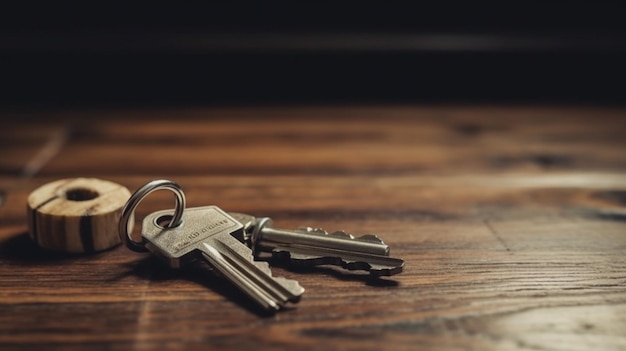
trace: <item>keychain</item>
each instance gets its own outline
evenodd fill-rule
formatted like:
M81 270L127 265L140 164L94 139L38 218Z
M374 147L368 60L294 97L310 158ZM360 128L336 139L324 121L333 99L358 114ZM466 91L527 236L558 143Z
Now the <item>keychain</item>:
M108 249L122 242L131 250L141 252L150 251L174 268L180 268L191 262L203 260L266 311L276 312L288 303L297 303L305 290L294 280L272 276L268 262L262 260L262 254L269 254L287 263L307 266L336 265L349 270L365 270L373 277L396 275L403 270L404 260L391 257L389 247L375 234L367 234L357 237L342 231L328 233L322 229L302 228L295 230L274 229L269 218L261 218L239 213L229 213L216 206L186 208L185 194L177 183L167 180L154 180L141 187L131 195L127 188L115 183L92 178L61 179L44 185L31 193L28 199L30 237L42 248L73 253L89 253ZM143 219L140 239L131 236L135 209L143 199L153 192L161 189L173 191L177 203L173 210L163 210L151 213Z

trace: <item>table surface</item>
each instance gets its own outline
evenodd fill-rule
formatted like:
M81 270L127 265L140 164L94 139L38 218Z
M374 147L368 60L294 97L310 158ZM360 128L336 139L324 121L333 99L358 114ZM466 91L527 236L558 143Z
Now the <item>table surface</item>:
M229 349L458 350L625 350L626 342L626 109L617 107L540 106L332 106L87 109L5 112L0 133L0 278L0 349L92 350L225 348ZM224 279L201 265L174 271L150 255L133 252L122 246L92 255L69 256L39 251L27 237L26 198L32 190L55 179L91 176L120 183L133 191L151 179L166 178L182 184L190 206L217 205L225 210L272 217L278 228L310 226L359 234L378 233L391 248L391 255L406 260L402 274L372 280L366 273L327 266L307 269L273 264L272 274L298 280L306 290L300 303L271 317L263 314ZM173 207L172 194L160 190L141 203L136 212L138 220L150 212Z

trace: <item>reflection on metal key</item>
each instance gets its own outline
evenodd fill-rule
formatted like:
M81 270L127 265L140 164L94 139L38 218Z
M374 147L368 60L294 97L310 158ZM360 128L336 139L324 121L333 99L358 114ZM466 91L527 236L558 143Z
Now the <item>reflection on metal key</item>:
M216 206L185 208L181 223L173 227L166 227L166 223L172 218L172 210L154 212L144 219L142 227L142 234L146 248L163 259L171 266L177 268L191 261L203 258L218 272L231 282L263 308L269 311L276 311L282 307L288 302L298 302L304 290L296 281L278 277L272 277L268 263L253 261L252 251L232 235L241 234L243 225Z
M285 258L291 263L311 266L327 264L341 266L350 270L366 270L373 276L388 276L401 273L405 262L401 259L389 257L389 247L376 235L368 234L356 238L349 234L342 231L328 233L322 229L302 228L295 230L282 230L272 228L272 221L268 218L257 218L243 213L229 213L236 219L244 224L244 232L237 233L237 238L251 247L256 257L261 252L270 252L277 258Z

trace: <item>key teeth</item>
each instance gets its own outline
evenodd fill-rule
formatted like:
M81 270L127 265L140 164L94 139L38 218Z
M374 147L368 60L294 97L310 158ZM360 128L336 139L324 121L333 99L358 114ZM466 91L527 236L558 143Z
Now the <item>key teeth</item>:
M250 261L255 265L262 271L266 274L270 276L272 276L271 268L270 267L268 262L262 261Z
M369 272L371 276L389 276L401 273L403 269L404 263L402 265L393 267L374 265L368 263L355 261L351 262L343 261L342 267L343 267L349 270L365 270Z
M370 242L382 245L386 245L381 238L374 234L366 234L357 238L353 236L353 235L342 230L336 231L332 233L329 233L325 230L321 228L303 227L299 227L294 231L309 234L327 235L333 237L344 238L352 240L357 240L366 242Z
M354 239L356 238L352 235L342 230L337 231L330 233L325 230L322 228L300 227L294 231L308 234L327 235L329 236L350 239Z
M245 270L250 274L245 274L255 285L262 289L265 286L270 288L266 290L271 296L270 300L278 306L269 306L274 309L280 309L288 302L295 302L299 301L300 297L304 292L304 288L296 281L281 277L274 277L267 261L255 261L251 251L244 245L236 241L236 239L230 236L221 240L215 240L213 243L216 247L204 242L204 246L207 250L203 254L212 253L226 261L236 269ZM263 274L276 284L265 284L269 282L262 276ZM228 241L235 241L238 245L230 245ZM262 275L260 277L255 270L259 270Z
M325 231L325 230L321 228L303 227L299 227L294 231L308 234L327 235L329 234Z
M275 252L274 253L277 257L281 257L290 260L303 261L312 259L313 257L309 255L297 253L292 253L287 250L283 249L277 249L273 251Z
M350 234L340 230L341 231L336 231L328 235L330 236L349 239L354 239L354 236Z
M270 267L269 262L263 261L251 261L252 263L265 273L283 286L293 296L287 300L292 301L299 301L300 297L304 292L304 288L300 285L298 281L282 277L274 277Z
M402 272L404 264L404 262L400 260L400 264L396 266L386 266L368 263L369 262L348 260L338 257L310 255L305 253L296 252L287 248L275 248L273 251L274 257L281 259L294 264L305 266L313 265L313 266L325 264L340 266L349 270L357 270L368 271L371 276L391 276Z
M300 301L301 295L304 293L305 289L300 285L298 281L282 277L273 277L275 281L276 281L293 295L287 300L292 302L296 302Z
M373 234L367 234L362 236L361 236L356 239L357 240L361 241L370 242L378 244L385 245L385 244L382 239L380 239L377 235Z

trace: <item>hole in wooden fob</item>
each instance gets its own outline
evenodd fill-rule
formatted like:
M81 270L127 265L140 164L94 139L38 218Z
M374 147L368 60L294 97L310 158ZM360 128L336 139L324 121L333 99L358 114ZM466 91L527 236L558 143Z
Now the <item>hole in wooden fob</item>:
M65 194L66 194L66 198L71 201L85 201L93 199L99 196L98 192L85 188L71 188L73 189L68 189Z

